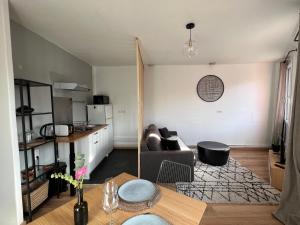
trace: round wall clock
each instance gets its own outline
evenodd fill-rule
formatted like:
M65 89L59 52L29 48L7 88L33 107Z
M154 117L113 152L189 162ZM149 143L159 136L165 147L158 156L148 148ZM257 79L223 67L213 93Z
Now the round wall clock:
M208 75L200 79L197 85L197 92L199 97L204 101L209 102L213 102L218 100L219 99L220 99L224 92L224 84L222 80L218 77L214 75Z

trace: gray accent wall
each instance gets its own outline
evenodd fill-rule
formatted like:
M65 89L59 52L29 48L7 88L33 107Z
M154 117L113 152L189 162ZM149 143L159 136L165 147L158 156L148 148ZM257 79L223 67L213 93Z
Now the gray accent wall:
M56 45L50 42L20 25L12 21L11 22L12 50L15 79L16 78L20 78L32 80L40 82L51 83L54 81L72 81L88 85L91 89L92 85L92 67L87 63L77 58Z
M12 53L14 72L14 77L46 83L53 84L53 82L75 82L86 85L92 90L92 66L67 52L61 48L11 20L11 31ZM55 97L67 97L72 98L73 121L86 121L86 105L91 103L92 92L86 92L55 90L54 88L53 93ZM50 91L44 88L31 88L32 106L38 112L46 112L50 110ZM46 145L36 148L36 154L39 154L41 164L53 163L54 159L53 149L51 145ZM33 117L33 130L37 136L41 125L51 122L51 116L37 116ZM16 108L20 106L19 90L15 87L15 92ZM17 122L19 140L22 132L21 127L21 118L17 117ZM20 154L20 165L22 170L24 167L24 154ZM31 158L28 154L29 158L29 166L31 163Z

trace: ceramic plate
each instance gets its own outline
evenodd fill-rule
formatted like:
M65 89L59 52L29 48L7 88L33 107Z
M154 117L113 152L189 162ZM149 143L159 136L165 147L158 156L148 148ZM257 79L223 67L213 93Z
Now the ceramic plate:
M123 225L170 225L169 223L162 218L156 215L152 214L143 214L145 215L140 215L132 217L121 224Z
M137 179L126 182L118 189L118 194L121 199L127 202L132 203L137 203L152 200L153 196L155 195L156 189L155 185L151 182L146 180L140 179Z

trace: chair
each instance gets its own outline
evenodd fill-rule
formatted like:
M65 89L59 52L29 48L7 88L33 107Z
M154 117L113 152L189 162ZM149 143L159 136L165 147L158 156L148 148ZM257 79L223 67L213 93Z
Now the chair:
M181 183L185 182L188 186L192 181L191 176L191 167L184 164L166 160L163 160L161 164L157 178L156 183L166 187L173 190L175 189L176 191L176 183L180 182Z

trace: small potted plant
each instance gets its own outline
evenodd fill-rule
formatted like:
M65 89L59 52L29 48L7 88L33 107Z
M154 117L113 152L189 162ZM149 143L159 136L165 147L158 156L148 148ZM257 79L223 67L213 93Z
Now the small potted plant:
M56 173L51 174L51 178L60 179L66 180L68 182L76 188L77 196L77 202L74 206L74 219L75 225L86 225L88 222L88 206L87 202L83 200L83 178L87 171L87 167L83 164L85 163L85 158L84 154L77 154L75 157L75 178L68 174Z

